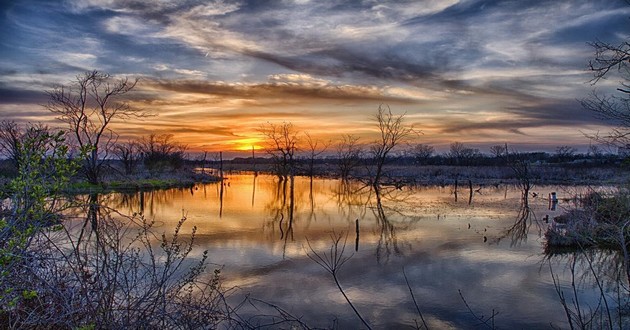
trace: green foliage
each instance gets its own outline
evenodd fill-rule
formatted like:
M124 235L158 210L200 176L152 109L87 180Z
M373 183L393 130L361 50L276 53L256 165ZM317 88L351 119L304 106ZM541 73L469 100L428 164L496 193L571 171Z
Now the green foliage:
M58 194L68 183L71 177L78 168L77 162L69 159L69 149L65 142L64 132L35 134L27 130L37 129L32 127L27 129L24 139L18 144L17 160L18 164L18 174L9 184L11 204L10 208L6 210L0 210L0 267L2 271L0 275L1 282L18 269L26 256L26 251L34 237L42 228L58 222L58 211L62 203L57 199ZM21 299L28 300L37 297L37 292L30 290L25 290L18 293L11 287L4 287L0 294L0 313L7 308L13 308Z

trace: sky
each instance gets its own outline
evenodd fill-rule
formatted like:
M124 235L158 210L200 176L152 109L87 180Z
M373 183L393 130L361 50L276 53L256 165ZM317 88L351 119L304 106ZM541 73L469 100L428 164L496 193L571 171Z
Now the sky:
M430 144L443 151L453 142L462 142L486 152L490 145L508 143L521 150L553 150L560 145L572 145L584 151L591 141L584 135L607 131L610 127L580 106L578 101L596 89L604 94L620 83L614 76L593 86L587 68L595 50L588 44L597 40L617 44L630 39L630 5L622 0L590 1L487 1L479 0L371 1L285 0L273 1L121 0L3 1L0 6L0 119L21 122L43 122L53 126L62 124L42 106L48 101L45 91L71 82L77 74L96 69L116 76L141 79L129 98L130 105L152 112L155 116L111 124L122 140L153 134L173 134L173 139L187 145L191 151L245 150L262 146L260 128L267 123L291 122L299 132L307 132L316 139L336 141L343 134L353 134L366 144L377 137L373 117L380 105L389 106L393 114L405 114L405 122L421 132L412 142Z

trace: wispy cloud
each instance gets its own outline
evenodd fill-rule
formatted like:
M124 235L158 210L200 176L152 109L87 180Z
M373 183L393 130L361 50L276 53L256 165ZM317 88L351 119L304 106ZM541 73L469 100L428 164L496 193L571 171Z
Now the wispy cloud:
M42 103L42 91L58 83L65 83L82 70L95 69L143 78L133 99L135 105L154 108L160 115L150 122L184 137L187 131L201 139L204 132L211 136L226 136L227 121L239 118L238 128L230 132L251 130L255 120L294 120L301 124L338 129L341 117L346 128L358 131L378 104L387 103L414 118L421 118L426 130L452 140L459 134L477 134L487 140L492 136L537 140L536 134L547 134L545 127L575 126L586 127L599 123L577 107L574 99L583 97L591 88L585 68L592 51L586 43L597 39L612 42L628 39L630 8L624 1L485 1L479 0L419 1L277 1L271 2L218 0L214 1L68 0L58 3L41 0L27 0L3 6L0 21L2 27L0 72L0 112L9 113L19 103L36 112L35 104ZM205 130L186 120L187 115L216 127ZM128 125L139 132L147 125ZM218 123L217 111L226 121ZM326 118L336 118L336 122L325 122ZM31 118L12 114L12 118ZM174 121L170 127L164 118Z

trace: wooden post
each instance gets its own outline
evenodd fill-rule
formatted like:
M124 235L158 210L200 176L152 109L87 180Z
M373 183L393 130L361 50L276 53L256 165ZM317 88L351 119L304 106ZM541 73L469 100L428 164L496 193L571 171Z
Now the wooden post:
M202 162L202 174L205 174L205 168L207 153L207 151L204 151Z
M255 153L255 147L256 146L252 145L252 160L253 166L254 176L257 176L256 164Z
M220 169L219 167L220 178L223 179L223 163L222 152L221 150L219 155L220 161Z
M468 204L470 205L472 203L473 193L473 189L472 182L469 178L468 182L469 184L469 199Z
M458 191L457 193L458 187L458 180L456 177L454 187L455 202L459 201L458 200Z
M359 238L360 234L359 225L359 219L356 219L355 221L356 233L355 250L356 251L358 251L359 245Z

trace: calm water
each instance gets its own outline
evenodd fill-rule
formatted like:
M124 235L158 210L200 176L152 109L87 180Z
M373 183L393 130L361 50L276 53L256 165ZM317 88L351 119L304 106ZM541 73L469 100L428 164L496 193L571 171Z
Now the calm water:
M110 194L104 198L106 203L124 213L141 212L158 223L158 229L169 233L183 214L187 217L184 232L194 225L199 227L195 255L207 249L212 263L222 268L225 287L237 287L230 299L236 303L247 294L280 306L315 327L358 328L360 324L327 272L307 257L308 244L318 252L330 250L332 233L343 235L346 246L346 256L353 256L338 273L341 285L362 315L376 328L412 327L418 317L403 275L404 269L425 318L432 328L472 328L480 323L469 313L459 294L459 289L475 313L487 316L496 311L495 324L501 328L550 328L550 324L567 328L565 315L553 285L548 262L544 262L542 230L547 226L542 219L559 215L571 203L562 199L585 189L538 186L531 190L539 196L530 198L531 214L523 214L520 205L520 190L505 185L481 187L470 199L468 187L460 187L456 198L453 187L426 187L383 190L379 195L357 183L344 185L337 180L297 178L292 182L279 183L273 176L240 174L228 176L224 184L199 185L191 189L177 189L131 194ZM569 290L567 257L551 259L554 271L563 282L563 289ZM593 301L596 292L587 281L579 292L585 303ZM549 211L547 195L555 190L561 200L556 211ZM243 313L260 313L245 307ZM525 222L517 222L524 216L529 216ZM360 227L357 239L356 219Z

